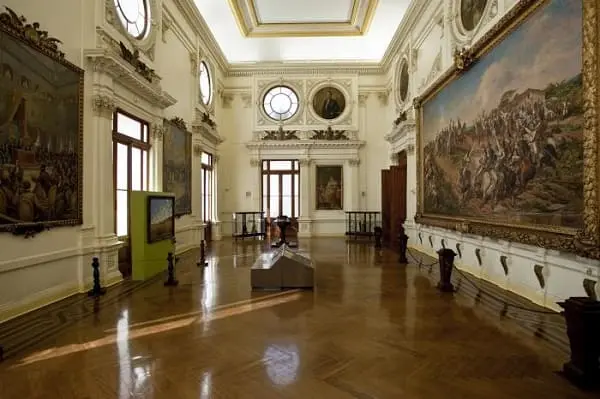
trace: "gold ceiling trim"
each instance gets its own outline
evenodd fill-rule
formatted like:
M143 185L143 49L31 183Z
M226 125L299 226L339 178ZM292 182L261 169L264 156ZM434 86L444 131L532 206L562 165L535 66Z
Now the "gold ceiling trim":
M343 36L362 36L368 31L378 4L378 0L353 0L349 19L344 22L323 22L319 21L307 22L290 22L264 23L259 20L259 14L255 5L255 0L228 0L231 9L239 29L244 37L257 38L292 37L320 37Z

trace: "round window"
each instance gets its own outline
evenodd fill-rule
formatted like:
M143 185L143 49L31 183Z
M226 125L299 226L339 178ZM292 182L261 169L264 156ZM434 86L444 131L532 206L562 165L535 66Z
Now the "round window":
M148 0L114 0L118 16L126 31L133 37L137 39L143 39L148 34L149 30L150 11L149 7Z
M203 104L208 105L210 104L212 97L212 83L211 78L210 71L206 63L203 60L200 64L199 80L200 92L200 97Z
M281 121L289 119L297 113L299 106L297 94L290 88L286 86L277 86L272 88L265 94L263 102L263 108L266 114L271 118L278 121Z

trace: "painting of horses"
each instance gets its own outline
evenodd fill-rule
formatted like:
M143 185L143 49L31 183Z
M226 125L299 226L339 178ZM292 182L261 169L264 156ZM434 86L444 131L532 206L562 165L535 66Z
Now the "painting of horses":
M583 174L584 170L583 133L584 128L582 62L582 1L550 0L535 8L508 33L488 47L469 69L423 99L419 131L422 213L465 220L483 220L487 222L577 229L583 225Z

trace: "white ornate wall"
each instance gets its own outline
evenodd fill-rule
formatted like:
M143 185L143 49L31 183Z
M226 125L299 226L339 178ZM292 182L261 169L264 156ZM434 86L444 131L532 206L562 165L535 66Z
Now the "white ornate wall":
M43 29L63 41L62 49L68 60L85 70L84 119L83 226L56 228L28 239L4 233L0 235L0 321L77 292L84 292L91 284L91 261L93 256L99 256L104 285L120 281L117 256L120 245L114 231L112 140L112 113L118 107L149 122L151 126L150 189L160 191L162 187L162 154L163 118L182 117L193 133L192 214L176 220L177 253L199 245L202 234L200 186L199 181L199 151L205 149L218 156L217 148L222 140L217 131L201 121L201 112L210 112L218 122L220 106L215 100L208 109L199 101L198 66L201 59L211 66L214 85L218 86L222 80L222 72L197 27L187 24L184 12L191 12L180 6L177 0L155 0L151 2L152 29L144 40L136 41L126 35L114 11L114 0L96 0L92 1L60 0L53 2L51 7L40 7L38 1L6 0L4 4L27 18L29 22L38 21ZM141 59L161 77L150 83L139 75L119 55L120 40L130 49L140 49Z
M410 239L409 245L433 256L444 245L457 251L457 244L461 254L456 260L457 267L530 299L543 306L558 309L556 302L571 296L586 296L583 286L583 279L599 280L600 263L555 251L477 236L457 233L453 231L423 226L415 223L417 182L416 175L415 142L416 129L412 99L425 91L431 83L452 65L453 48L467 46L476 41L486 32L515 4L516 0L490 0L481 23L472 33L465 33L457 22L459 0L417 1L417 8L420 12L415 13L414 22L405 24L404 38L398 46L399 50L389 72L393 75L393 112L397 117L402 111L407 111L407 120L390 129L385 137L389 144L390 155L406 149L408 156L407 213L408 217L405 226ZM399 95L398 75L402 62L408 62L410 79L408 98L403 103ZM537 278L536 271L543 277L543 283ZM500 259L505 256L505 266Z
M231 213L237 211L259 211L261 207L260 159L297 159L301 161L300 176L300 218L299 232L301 236L342 236L345 231L344 211L320 211L315 209L315 169L317 165L343 165L343 188L344 210L380 210L380 170L387 166L387 147L383 137L389 119L387 107L391 83L385 76L364 76L357 74L334 74L316 70L311 74L305 73L269 74L267 69L263 74L246 77L227 78L222 94L223 116L222 134L226 141L221 147L223 169L232 172L220 177L220 208L224 234L231 234ZM300 100L299 112L283 124L282 129L295 130L300 140L269 142L261 141L264 132L278 130L280 125L267 117L262 107L263 97L270 88L277 85L285 85L294 89ZM332 86L340 90L346 98L346 107L341 116L330 123L318 117L310 104L315 93L325 86ZM309 140L314 130L324 130L329 127L334 130L344 130L351 140L322 142Z

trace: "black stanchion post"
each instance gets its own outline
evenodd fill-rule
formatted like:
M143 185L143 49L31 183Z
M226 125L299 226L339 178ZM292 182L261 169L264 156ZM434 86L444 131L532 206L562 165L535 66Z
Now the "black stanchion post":
M436 287L443 292L454 292L454 287L451 281L451 277L453 268L453 264L456 253L452 250L448 248L442 248L437 252L439 256L440 280Z
M100 280L99 261L97 257L94 257L92 262L93 274L93 285L92 289L88 291L88 297L96 297L104 295L106 292L106 288L101 287Z
M205 240L201 240L200 251L200 258L198 262L197 261L197 266L202 266L206 267L208 266L208 262L206 261L205 244Z
M379 248L378 249L382 248L382 228L377 226L377 227L374 228L375 248Z
M166 282L165 281L164 286L177 286L178 282L175 278L174 272L175 274L174 267L175 259L172 252L169 252L168 255L167 259L168 265L168 278Z
M599 362L600 354L600 341L598 338L600 335L600 302L590 298L584 297L572 297L558 304L563 308L567 325L567 334L570 342L571 356L570 361L564 364L562 374L575 385L584 389L595 389L600 388L600 366Z
M406 255L408 240L409 237L405 234L405 230L401 224L400 229L400 230L397 237L398 238L399 252L399 258L398 262L401 264L408 264L408 261Z

